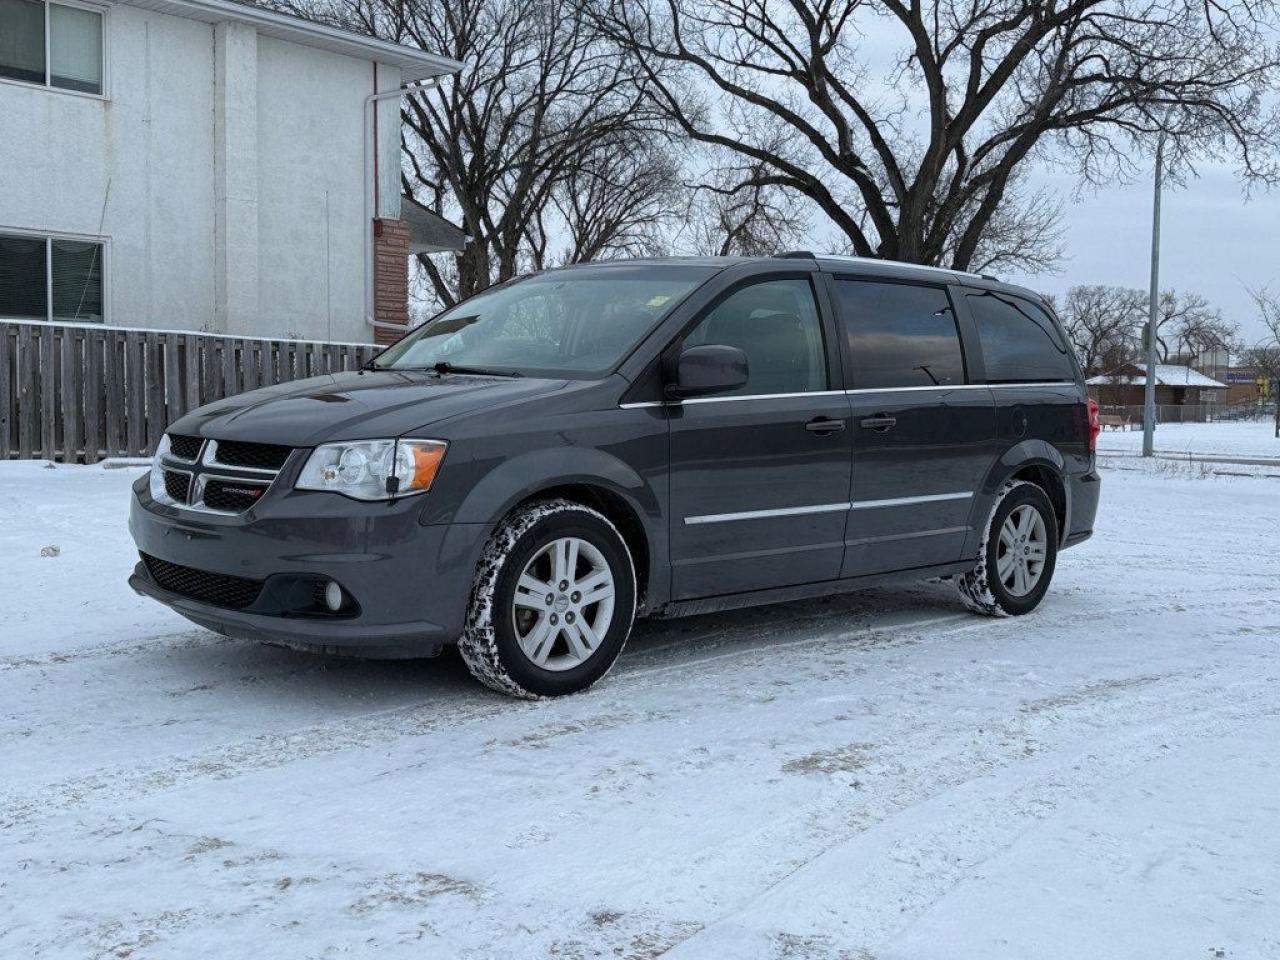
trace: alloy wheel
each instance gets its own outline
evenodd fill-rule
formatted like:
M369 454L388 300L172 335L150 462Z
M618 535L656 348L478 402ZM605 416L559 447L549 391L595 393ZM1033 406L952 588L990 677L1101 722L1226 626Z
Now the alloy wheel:
M586 540L575 537L563 537L552 541L535 553L526 565L517 582L512 607L512 620L519 646L531 663L548 671L564 671L579 666L591 657L608 632L614 609L615 586L613 574L602 552Z
M999 535L996 562L997 574L1006 591L1014 597L1024 597L1033 591L1043 575L1048 552L1046 524L1039 510L1030 504L1022 504L1012 510L1002 525Z

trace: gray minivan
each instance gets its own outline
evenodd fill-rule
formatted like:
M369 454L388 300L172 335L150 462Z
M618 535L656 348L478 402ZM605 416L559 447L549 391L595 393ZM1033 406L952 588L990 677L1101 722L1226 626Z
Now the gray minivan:
M134 486L129 525L141 555L129 583L190 619L227 636L369 657L428 656L455 642L474 675L493 688L517 696L557 695L585 689L615 662L637 617L690 614L830 594L901 579L952 578L969 608L995 615L1027 614L1045 597L1059 550L1090 537L1099 495L1094 449L1099 424L1076 361L1049 306L1032 292L977 275L889 262L795 254L776 257L638 260L576 266L518 278L459 303L406 336L362 369L252 391L205 406L172 423L148 474Z

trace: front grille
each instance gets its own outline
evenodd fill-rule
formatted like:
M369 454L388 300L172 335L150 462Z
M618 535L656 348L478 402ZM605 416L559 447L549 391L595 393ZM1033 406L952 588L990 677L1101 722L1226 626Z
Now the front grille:
M201 437L170 434L169 439L171 453L174 457L192 462L197 458L203 441Z
M236 441L219 441L217 448L217 462L226 465L247 467L261 469L279 470L283 465L292 451L291 447L281 445L252 443Z
M163 476L165 491L170 498L179 503L186 503L188 500L190 484L190 474L177 471L165 470Z
M203 493L203 502L209 509L233 512L243 512L255 504L268 489L264 485L218 479L210 479L205 482Z
M142 559L152 579L162 588L170 592L210 605L240 610L250 607L257 599L262 589L262 581L212 573L164 561L143 553Z

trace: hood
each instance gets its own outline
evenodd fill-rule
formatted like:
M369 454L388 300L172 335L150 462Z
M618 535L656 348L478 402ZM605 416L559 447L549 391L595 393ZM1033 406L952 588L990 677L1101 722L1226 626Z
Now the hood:
M402 371L354 371L314 377L255 390L206 405L177 420L169 429L175 433L205 436L218 439L309 447L328 441L402 436L457 415L563 389L566 381Z

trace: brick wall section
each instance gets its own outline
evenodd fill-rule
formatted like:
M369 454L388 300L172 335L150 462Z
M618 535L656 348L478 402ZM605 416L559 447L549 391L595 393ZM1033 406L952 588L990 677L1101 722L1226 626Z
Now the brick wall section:
M382 218L374 220L374 317L377 322L408 327L408 260L410 253L410 238L408 225L402 220ZM375 343L388 344L398 339L402 334L393 330L375 328Z

